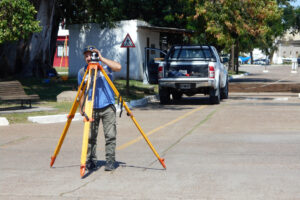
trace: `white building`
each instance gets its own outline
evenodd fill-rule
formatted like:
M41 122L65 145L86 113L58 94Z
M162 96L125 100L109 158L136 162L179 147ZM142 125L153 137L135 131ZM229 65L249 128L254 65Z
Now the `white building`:
M120 62L122 66L122 70L120 72L114 73L116 77L126 78L127 55L126 48L121 48L121 45L127 34L129 34L136 48L130 48L130 79L143 80L145 53L145 47L161 48L160 39L160 33L165 32L177 34L181 34L188 33L188 31L183 29L168 28L162 27L154 27L143 21L137 20L125 20L127 21L122 21L116 24L115 28L101 28L99 24L85 24L71 25L68 27L70 34L69 45L70 49L69 54L69 76L76 77L79 69L85 65L85 63L82 52L85 46L90 45L96 46L106 58ZM150 59L160 56L158 51L151 51L149 57Z
M277 41L278 46L278 50L274 53L273 58L273 63L277 64L281 64L285 61L291 62L292 60L292 58L296 58L300 57L300 34L293 34L295 35L288 33L291 31L288 31L284 36Z

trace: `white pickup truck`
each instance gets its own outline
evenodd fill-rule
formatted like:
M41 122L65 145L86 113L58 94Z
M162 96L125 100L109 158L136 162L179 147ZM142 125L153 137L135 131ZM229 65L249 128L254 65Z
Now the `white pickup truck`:
M159 63L158 70L158 78L160 102L162 104L166 104L170 103L171 97L175 100L180 100L183 94L190 96L194 95L198 93L209 95L210 102L213 104L219 104L221 99L228 99L228 74L226 69L221 60L217 51L214 46L184 45L182 46L176 45L169 50L164 60Z

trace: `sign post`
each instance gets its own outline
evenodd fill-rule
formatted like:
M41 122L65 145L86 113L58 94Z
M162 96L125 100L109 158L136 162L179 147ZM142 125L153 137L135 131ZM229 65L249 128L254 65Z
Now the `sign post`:
M121 48L127 48L127 68L126 85L126 94L129 95L129 78L130 66L129 68L130 64L130 53L129 48L135 48L135 46L129 34L127 33L126 37L125 38L122 43Z

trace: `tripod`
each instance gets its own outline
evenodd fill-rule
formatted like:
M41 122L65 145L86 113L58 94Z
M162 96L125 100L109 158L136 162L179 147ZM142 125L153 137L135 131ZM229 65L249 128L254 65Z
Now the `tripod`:
M80 85L71 109L69 114L67 118L68 118L53 155L51 158L50 167L52 167L59 152L67 132L78 107L81 99L85 97L84 127L81 158L80 169L80 174L82 178L85 173L86 165L86 161L88 146L88 142L91 122L93 121L92 117L93 111L94 100L96 84L98 70L100 70L108 83L121 103L121 106L125 106L124 107L127 112L127 115L131 117L132 120L151 149L163 167L163 168L167 168L164 162L164 159L160 157L142 129L138 123L127 105L123 100L118 91L109 77L106 73L102 66L97 62L90 62L86 70ZM92 96L90 99L88 95L83 95L88 93L92 88ZM88 79L86 82L85 80L88 73Z

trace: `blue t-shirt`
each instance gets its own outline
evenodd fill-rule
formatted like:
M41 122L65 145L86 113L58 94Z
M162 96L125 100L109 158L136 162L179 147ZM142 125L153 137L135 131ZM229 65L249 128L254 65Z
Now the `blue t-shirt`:
M95 92L94 103L94 108L102 108L115 103L114 93L112 89L106 80L104 76L100 70L98 70L97 77ZM85 67L78 71L78 85L80 85L82 81L85 71L86 70L88 65L85 66ZM113 81L113 78L112 71L107 65L103 65L101 64L103 63L99 62L103 67L103 68L111 80ZM92 85L89 91L89 99L91 99L92 93ZM88 73L85 80L87 81L88 79Z

